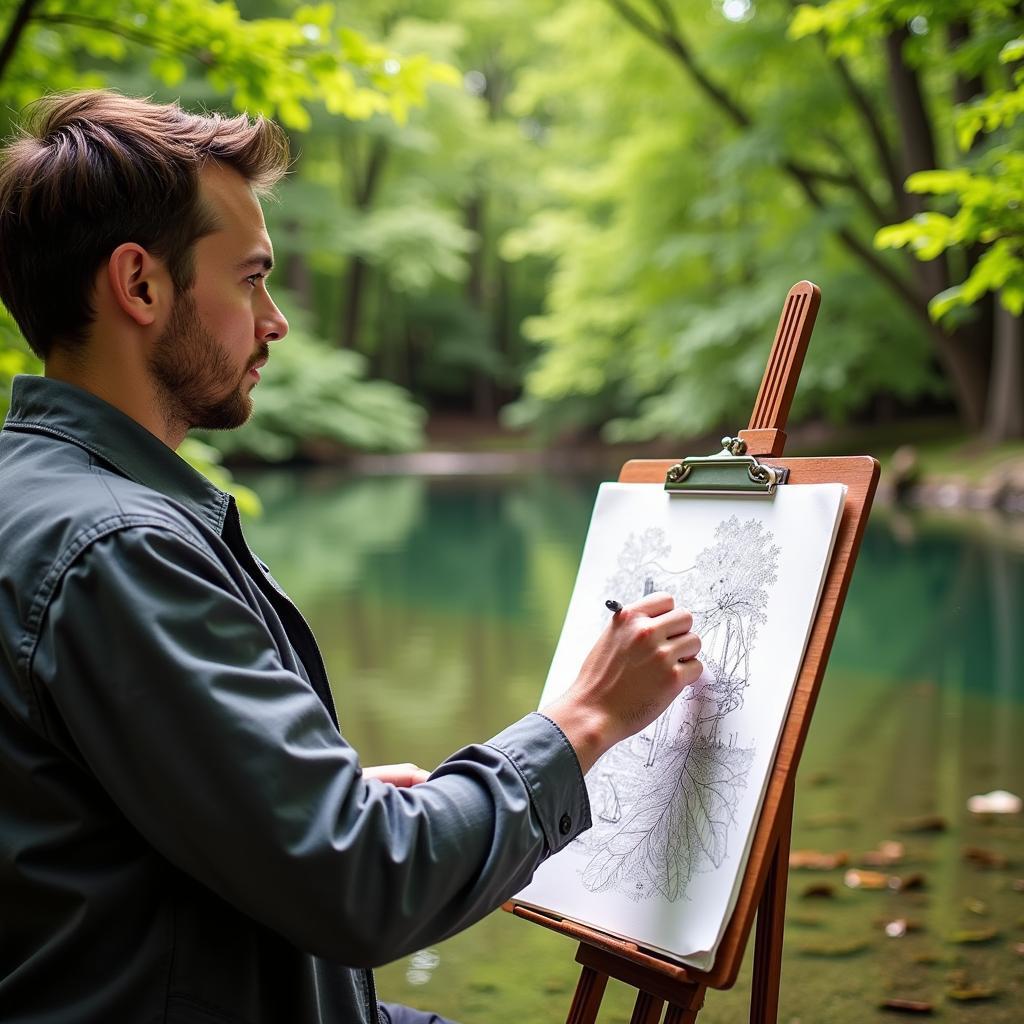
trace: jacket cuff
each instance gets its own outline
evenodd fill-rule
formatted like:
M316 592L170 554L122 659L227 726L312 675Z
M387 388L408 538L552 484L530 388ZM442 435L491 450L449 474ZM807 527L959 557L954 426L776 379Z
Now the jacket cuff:
M575 750L557 725L541 713L534 711L486 743L505 755L518 771L528 791L550 853L555 853L592 825L587 790Z

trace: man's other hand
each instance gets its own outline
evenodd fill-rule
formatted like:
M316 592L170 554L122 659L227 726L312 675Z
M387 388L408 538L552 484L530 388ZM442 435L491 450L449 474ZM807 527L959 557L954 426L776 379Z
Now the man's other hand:
M409 787L426 781L431 773L411 763L396 764L368 767L363 769L363 778L371 778L400 787Z
M699 637L691 631L692 617L689 611L675 607L671 595L654 592L615 614L585 661L578 678L566 693L541 711L561 728L575 749L584 774L607 749L653 722L686 686L696 682L704 668L696 658L701 646Z

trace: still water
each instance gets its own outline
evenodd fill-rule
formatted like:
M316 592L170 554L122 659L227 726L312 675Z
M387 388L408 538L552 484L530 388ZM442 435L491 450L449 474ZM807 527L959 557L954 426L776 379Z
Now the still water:
M847 854L853 867L885 840L903 843L903 860L884 871L915 881L906 891L852 889L844 885L844 868L790 873L780 1022L855 1024L892 1019L879 1005L892 997L930 1002L938 1019L993 1024L1024 1021L1024 829L1021 815L980 818L966 811L967 797L999 788L1024 795L1024 544L988 539L977 531L876 514L866 536L803 757L797 789L793 849ZM466 742L484 740L536 706L570 593L598 481L568 478L437 479L281 473L247 479L264 500L265 516L246 527L250 542L305 613L323 647L344 731L366 764L412 761L429 768ZM468 1024L564 1022L578 970L572 941L499 911L467 932L379 971L381 997L432 1009ZM750 975L746 969L733 991L708 993L701 1024L743 1021ZM628 1022L632 1003L627 990L612 983L601 1020Z

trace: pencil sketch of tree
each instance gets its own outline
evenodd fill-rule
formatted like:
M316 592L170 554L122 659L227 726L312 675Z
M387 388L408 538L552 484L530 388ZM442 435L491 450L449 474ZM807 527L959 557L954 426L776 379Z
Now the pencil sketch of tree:
M727 854L730 834L757 745L741 746L733 737L721 738L728 716L741 707L750 681L750 659L777 574L779 547L761 521L732 516L718 524L711 544L699 553L692 567L670 569L672 548L664 530L653 527L627 537L606 590L630 601L654 590L666 591L694 613L694 628L702 638L703 673L654 724L638 736L617 745L599 760L587 778L594 814L594 827L575 842L574 847L589 858L581 873L583 884L592 891L617 890L637 901L657 895L672 902L684 896L693 873L721 866Z

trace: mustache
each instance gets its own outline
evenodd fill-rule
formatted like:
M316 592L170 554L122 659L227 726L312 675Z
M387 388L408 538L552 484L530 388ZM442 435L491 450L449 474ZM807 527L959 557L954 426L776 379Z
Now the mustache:
M247 367L247 370L252 368L259 362L268 360L269 356L269 346L267 343L263 343L261 347L251 359Z

